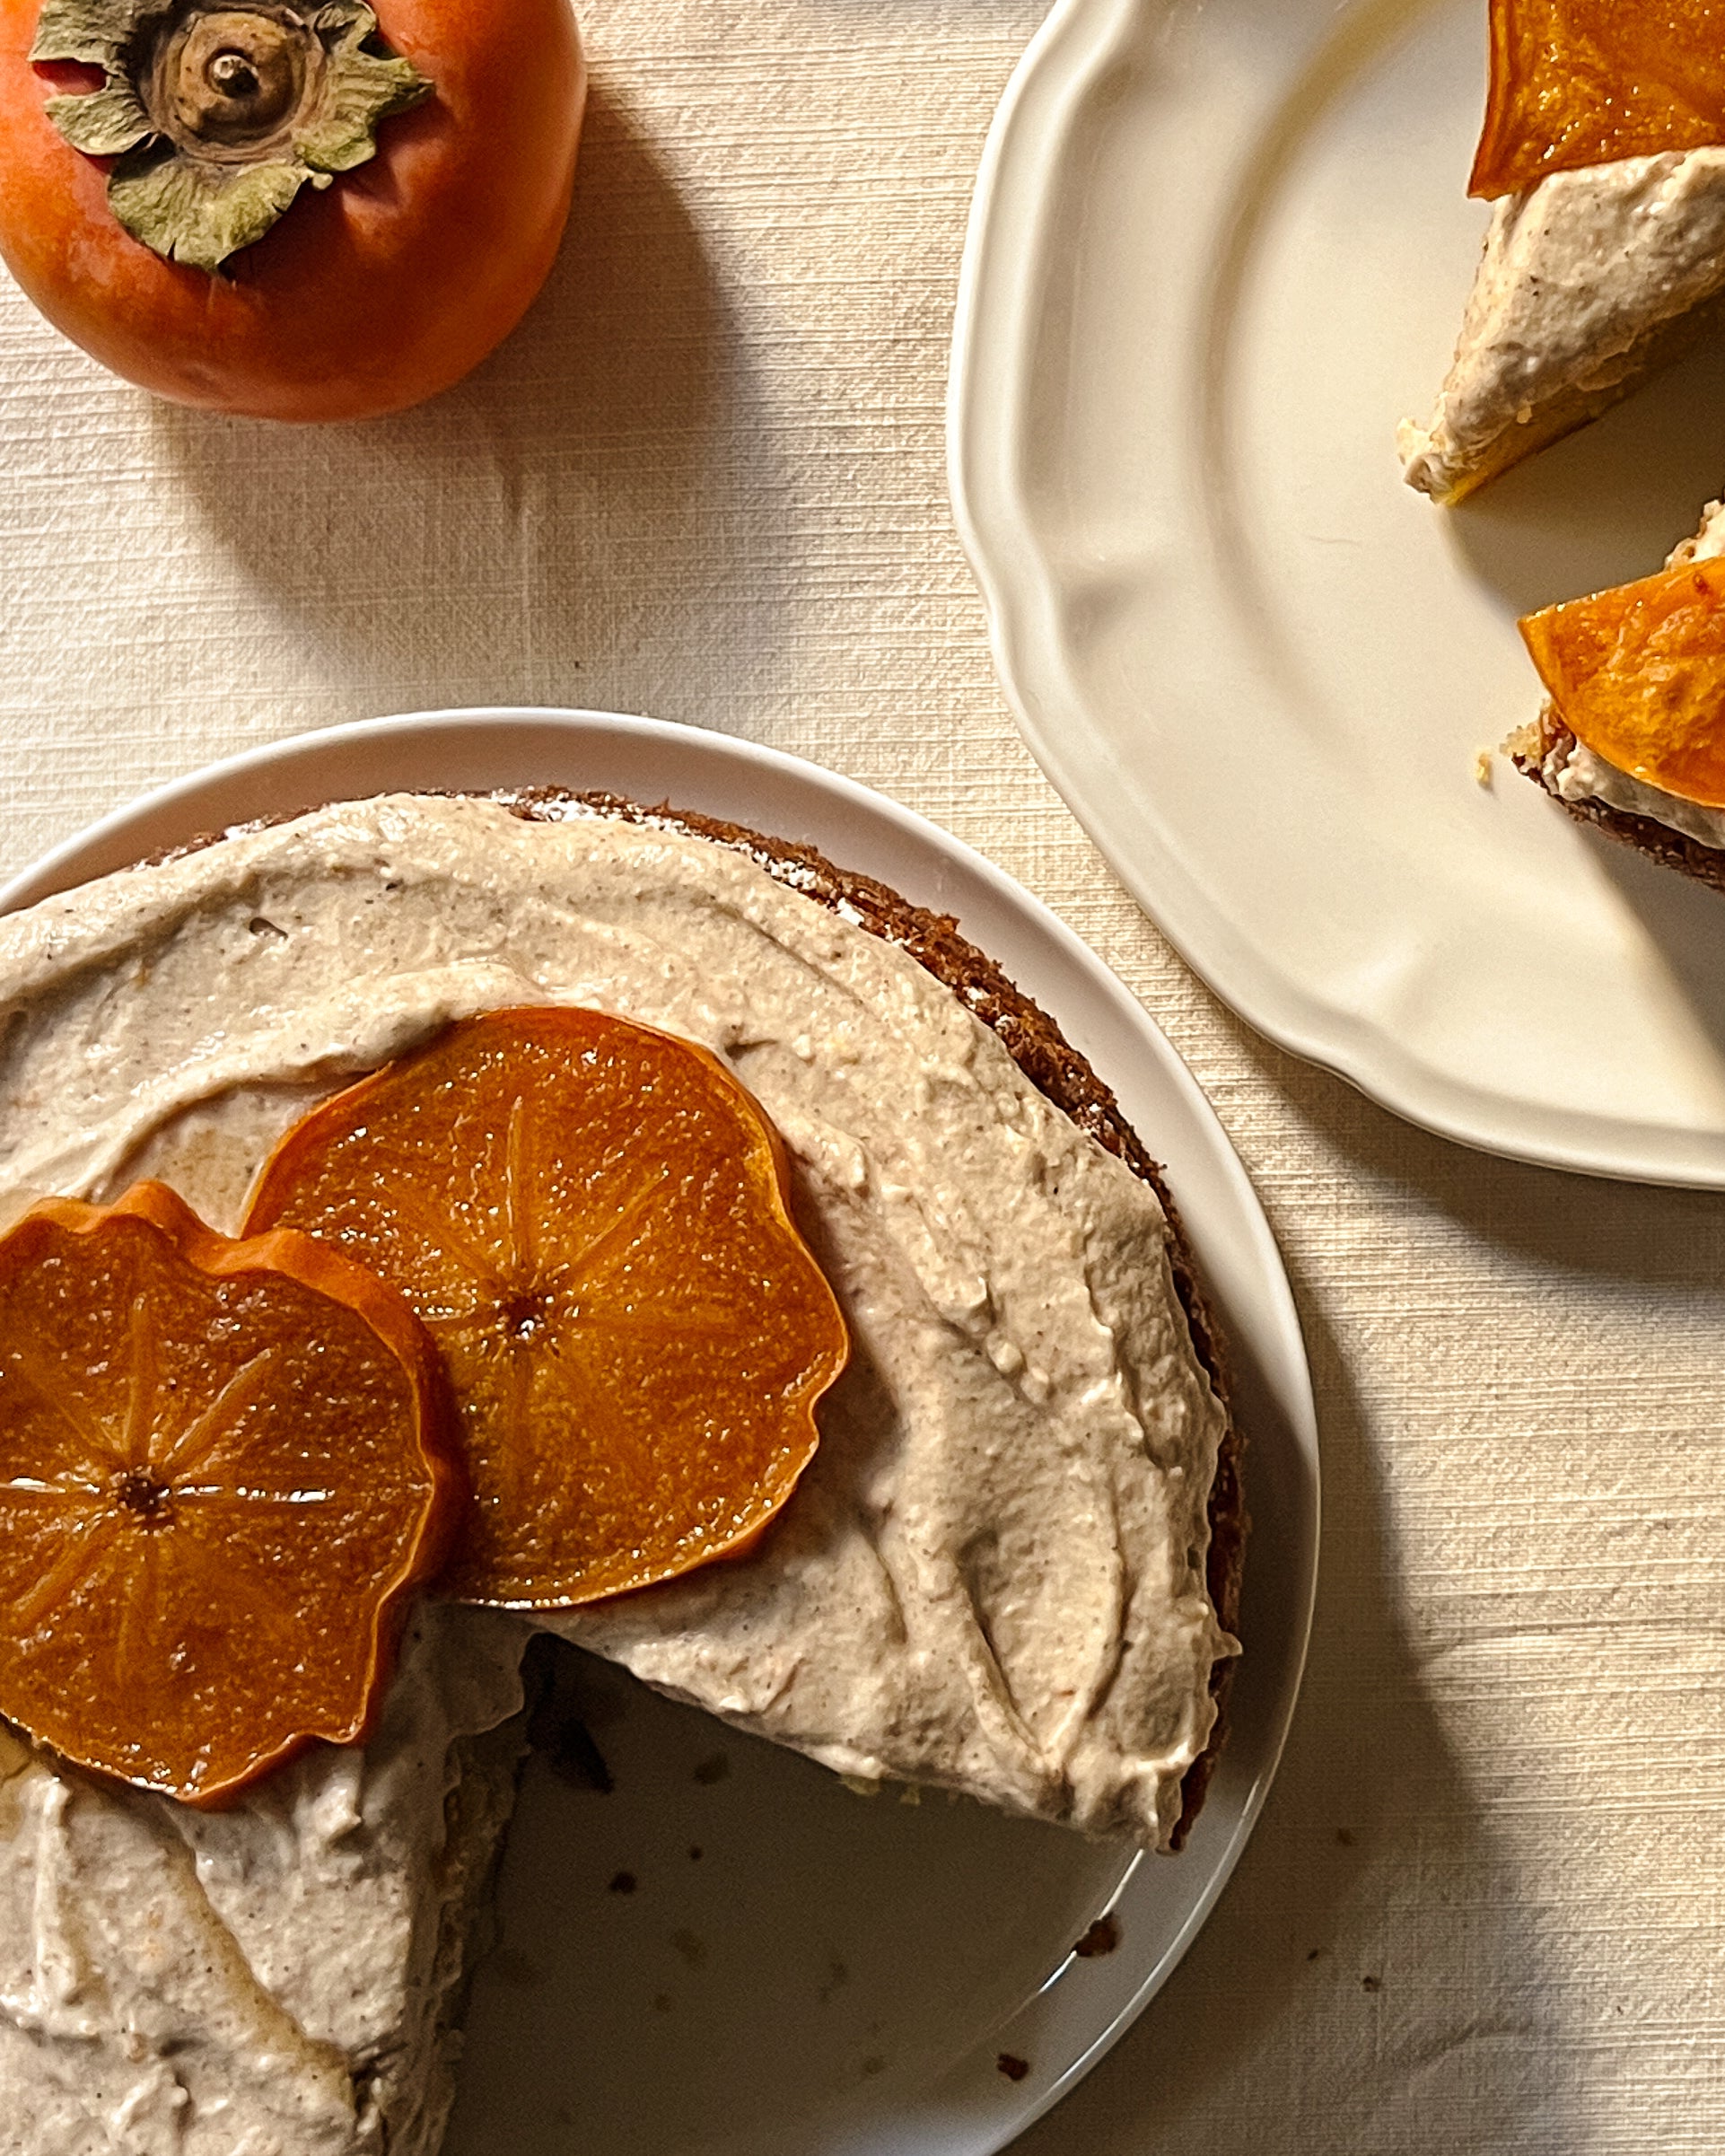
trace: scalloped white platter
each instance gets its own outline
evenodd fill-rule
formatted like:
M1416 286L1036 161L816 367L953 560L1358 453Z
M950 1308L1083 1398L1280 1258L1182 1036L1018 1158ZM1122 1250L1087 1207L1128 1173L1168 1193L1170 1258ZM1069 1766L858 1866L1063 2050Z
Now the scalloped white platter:
M73 838L0 893L4 911L237 822L394 789L473 791L534 784L603 789L705 812L812 845L959 920L1089 1055L1167 1170L1232 1352L1254 1523L1229 1745L1187 1848L1179 1857L1143 1858L961 1803L859 1798L810 1763L733 1732L582 1658L579 1710L615 1785L607 1795L530 1765L499 1884L499 1942L477 1969L451 2156L992 2156L1060 2098L1113 2043L1167 1978L1222 1891L1265 1801L1294 1704L1309 1626L1318 1546L1318 1450L1311 1390L1297 1318L1275 1245L1242 1169L1196 1085L1142 1007L1052 914L978 855L888 800L803 762L722 737L609 714L498 711L424 715L349 727L252 752L172 784ZM1118 1928L1114 1950L1082 1958L1073 1946L1107 1914Z
M1464 192L1484 94L1486 0L1060 0L1023 63L994 127L973 218L955 346L950 438L958 521L990 608L998 663L1029 745L1131 890L1197 971L1251 1024L1419 1124L1473 1145L1571 1170L1725 1188L1725 912L1718 897L1575 825L1501 759L1484 785L1477 762L1537 708L1539 689L1513 627L1520 612L1655 569L1725 479L1725 348L1706 352L1456 511L1441 512L1402 486L1393 440L1399 417L1426 415L1452 350L1486 217Z

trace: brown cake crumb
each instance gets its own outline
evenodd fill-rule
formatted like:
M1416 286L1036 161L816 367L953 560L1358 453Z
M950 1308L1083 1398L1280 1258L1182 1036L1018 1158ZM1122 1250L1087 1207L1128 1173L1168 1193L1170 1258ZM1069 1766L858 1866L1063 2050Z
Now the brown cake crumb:
M1075 1944L1073 1950L1076 1957L1082 1959L1097 1959L1112 1954L1121 1943L1121 1927L1117 1917L1110 1912L1097 1919Z

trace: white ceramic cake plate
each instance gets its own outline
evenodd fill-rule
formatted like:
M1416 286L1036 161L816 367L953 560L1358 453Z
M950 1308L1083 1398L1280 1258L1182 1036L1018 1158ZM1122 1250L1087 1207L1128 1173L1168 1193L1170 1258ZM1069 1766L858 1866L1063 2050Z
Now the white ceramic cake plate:
M1317 1554L1318 1452L1310 1388L1296 1315L1274 1242L1241 1167L1191 1077L1134 998L1049 912L983 859L902 808L827 772L759 748L647 721L581 713L484 712L383 721L293 741L211 767L117 813L58 849L0 895L7 909L239 821L381 791L554 784L672 802L812 844L922 903L952 913L1088 1054L1167 1169L1233 1351L1254 1526L1230 1741L1189 1846L1180 1857L1137 1859L966 1804L857 1797L819 1768L651 1696L617 1673L585 1664L583 1716L616 1785L608 1796L530 1768L502 1876L500 1945L480 1967L451 2156L980 2156L1001 2149L1094 2064L1168 1976L1221 1892L1264 1801L1294 1701L1307 1640ZM1119 1924L1116 1950L1083 1959L1072 1949L1105 1911Z
M1654 569L1725 479L1725 350L1708 353L1452 513L1402 486L1393 434L1402 415L1425 416L1453 347L1487 214L1464 194L1484 92L1486 0L1060 0L1026 59L995 123L973 219L955 351L950 435L957 514L992 613L999 665L1030 747L1134 894L1203 977L1252 1024L1417 1122L1472 1144L1567 1168L1682 1184L1725 1186L1725 910L1716 897L1580 828L1502 761L1484 788L1475 762L1537 710L1540 692L1513 627L1519 612Z

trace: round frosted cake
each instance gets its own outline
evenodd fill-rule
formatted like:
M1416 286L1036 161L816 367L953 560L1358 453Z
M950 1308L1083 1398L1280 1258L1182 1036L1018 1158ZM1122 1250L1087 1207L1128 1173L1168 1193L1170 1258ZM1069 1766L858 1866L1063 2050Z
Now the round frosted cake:
M525 1617L427 1602L411 1629L381 1729L363 1751L316 1748L217 1814L105 1785L6 1738L0 1751L0 2156L173 2147L189 2156L433 2156L449 2105L453 2009L473 1908L506 1819L521 1743L521 1654L536 1626L614 1660L654 1687L854 1778L939 1785L1022 1814L1160 1849L1178 1845L1204 1795L1235 1642L1243 1514L1220 1354L1159 1171L1095 1073L957 926L798 846L663 808L548 793L496 797L386 796L230 833L0 920L0 1213L10 1218L48 1194L108 1200L144 1176L169 1183L215 1228L233 1232L265 1156L311 1103L470 1015L534 1004L581 1004L679 1035L716 1053L770 1116L789 1157L797 1223L837 1295L852 1336L852 1363L820 1407L820 1447L791 1503L749 1555L609 1603Z

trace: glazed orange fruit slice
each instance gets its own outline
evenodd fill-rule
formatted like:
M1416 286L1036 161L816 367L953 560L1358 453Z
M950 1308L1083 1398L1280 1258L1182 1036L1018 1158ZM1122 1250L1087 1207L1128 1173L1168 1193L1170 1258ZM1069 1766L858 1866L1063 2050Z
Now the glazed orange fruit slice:
M1484 125L1470 181L1471 195L1489 198L1519 192L1549 174L1624 158L1725 145L1725 0L1492 0L1490 87Z
M1544 610L1521 621L1521 632L1559 715L1580 741L1616 767L1686 800L1710 808L1725 807L1725 562L1709 558L1677 565L1643 580Z
M47 1200L0 1239L0 1715L75 1763L201 1806L219 1804L312 1740L359 1742L374 1722L408 1596L439 1563L463 1499L435 1350L399 1297L337 1253L293 1233L237 1243L212 1232L165 1187L143 1183L110 1209Z
M814 1405L846 1362L847 1332L828 1284L792 1224L777 1136L749 1094L707 1051L654 1030L588 1010L534 1007L456 1023L427 1047L329 1100L291 1131L265 1167L250 1211L252 1231L288 1223L330 1240L400 1288L441 1346L456 1399L477 1504L443 1586L464 1599L528 1608L565 1607L643 1587L749 1547L788 1499L817 1447Z

